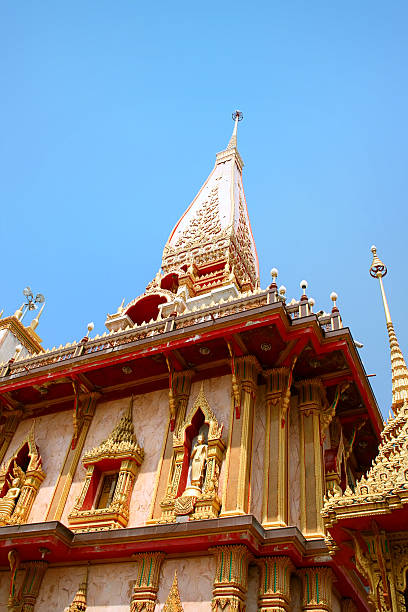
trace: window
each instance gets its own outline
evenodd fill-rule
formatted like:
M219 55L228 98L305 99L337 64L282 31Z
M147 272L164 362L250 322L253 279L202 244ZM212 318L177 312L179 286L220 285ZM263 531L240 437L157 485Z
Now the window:
M95 507L98 509L104 508L108 508L112 502L114 495L118 478L118 473L112 473L103 475L99 495Z

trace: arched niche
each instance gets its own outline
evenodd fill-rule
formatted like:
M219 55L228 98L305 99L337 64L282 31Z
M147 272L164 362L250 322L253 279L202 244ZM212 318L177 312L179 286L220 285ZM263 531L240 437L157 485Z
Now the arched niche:
M128 308L126 312L127 316L135 323L139 325L144 322L147 323L151 320L156 320L159 313L159 306L168 301L167 297L159 293L153 293L140 298L137 302Z
M35 440L34 422L26 438L6 463L2 467L0 471L0 525L26 523L39 489L46 475L42 468L42 460Z
M163 512L161 522L174 522L177 516L188 515L190 520L218 517L221 505L218 495L219 477L226 445L222 439L223 425L220 425L205 396L202 385L200 391L182 426L173 436L173 457L166 494L161 503ZM207 447L207 452L204 475L199 491L190 493L187 484L190 460L194 442L200 432L204 434L204 443Z

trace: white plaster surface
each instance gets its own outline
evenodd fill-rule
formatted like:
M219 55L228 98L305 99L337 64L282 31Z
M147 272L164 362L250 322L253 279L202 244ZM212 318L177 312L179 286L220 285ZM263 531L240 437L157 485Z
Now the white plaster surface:
M161 612L163 608L174 580L175 571L177 571L178 582L181 601L183 606L184 612L210 612L211 608L211 604L215 565L214 557L210 555L205 557L185 557L181 559L172 559L164 561L161 568L159 588L156 608L154 612Z
M47 415L37 418L35 422L35 438L42 460L43 469L46 473L46 477L41 485L28 518L28 522L32 523L44 521L65 457L72 435L72 414L69 410L64 412ZM5 457L6 461L15 454L26 438L32 425L32 419L27 419L20 423L14 435Z
M260 573L259 568L255 565L250 565L248 573L248 584L247 601L247 605L246 612L257 612L258 608L258 601L259 587Z
M290 608L291 612L302 612L302 585L301 580L298 576L292 575L290 582L290 598L291 606Z
M296 397L291 399L289 418L289 483L288 489L289 499L289 525L296 525L300 530L300 459L299 436L299 422Z
M263 487L264 465L265 435L266 424L265 401L265 386L259 386L257 396L255 407L252 458L251 483L250 512L257 518L259 522L262 522L262 509Z
M67 567L51 568L46 571L40 589L36 605L36 610L54 610L60 612L64 612L65 608L70 605L75 594L84 578L86 566L76 566L74 567Z
M130 506L129 527L142 526L146 521L152 499L157 468L160 456L168 418L168 394L167 390L134 396L133 420L136 437L140 445L144 448L145 454L144 460L137 473ZM102 403L97 405L95 414L85 441L83 453L99 444L108 437L128 407L130 398L115 401ZM80 459L62 517L62 522L68 525L67 517L81 491L85 476L85 471Z

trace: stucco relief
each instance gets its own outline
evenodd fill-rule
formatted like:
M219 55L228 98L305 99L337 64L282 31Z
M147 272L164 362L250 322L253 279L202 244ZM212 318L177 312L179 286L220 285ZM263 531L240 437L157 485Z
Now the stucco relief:
M289 414L289 438L288 442L289 446L289 488L288 492L289 498L289 525L295 525L300 528L300 459L299 436L299 423L296 398L291 399Z
M250 512L256 517L259 522L262 522L262 509L263 489L264 467L265 433L266 424L265 405L265 386L259 386L255 406L254 430L253 439L252 460L251 483L251 489Z
M157 469L168 419L168 391L164 390L141 395L134 396L133 411L133 421L137 438L140 445L144 447L144 460L137 474L130 505L130 513L128 527L142 526L146 521L152 499ZM123 398L122 400L97 404L94 418L92 422L84 445L85 449L97 446L108 437L112 430L112 426L126 409L130 398ZM81 461L77 468L62 518L63 523L68 524L67 517L81 491L82 484L85 478L85 470Z
M74 596L83 577L85 570L83 566L69 567L49 568L45 573L38 597L36 607L39 609L44 609L55 610L60 612L64 612L65 608L69 606Z
M177 569L178 584L181 601L183 606L184 612L210 612L211 606L212 592L215 568L215 564L213 556L209 556L203 557L192 557L180 559L173 559L164 561L161 569L158 596L155 612L162 612L165 603L173 582L175 572Z
M42 458L42 466L46 476L40 487L28 518L29 523L42 522L46 515L62 466L72 435L72 416L70 412L62 412L37 418L35 422L35 439ZM20 423L9 446L5 459L6 463L22 444L26 438L32 425L32 419L27 419ZM54 433L50 437L50 432Z

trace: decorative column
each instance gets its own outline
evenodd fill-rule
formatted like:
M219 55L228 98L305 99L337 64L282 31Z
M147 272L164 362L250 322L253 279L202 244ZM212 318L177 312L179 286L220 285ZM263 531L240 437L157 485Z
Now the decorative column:
M160 552L155 552L151 553L140 553L134 556L137 567L137 578L134 585L130 608L130 612L154 612L156 604L157 594L159 586L159 577L161 565L165 555Z
M250 491L250 477L252 446L254 409L257 389L257 379L260 368L258 361L254 356L245 356L237 358L232 358L232 385L233 401L231 411L227 461L227 472L224 486L222 516L231 516L239 514L245 514L249 513Z
M81 426L79 430L76 421L76 416L79 400L76 396L73 416L74 422L74 430L73 437L67 452L62 470L59 476L48 511L46 521L60 520L62 516L78 463L82 453L87 434L95 412L97 401L101 394L97 393L91 393L81 400Z
M161 501L165 496L173 458L173 434L178 432L183 425L186 413L186 410L190 395L193 372L192 369L180 372L173 372L170 384L169 397L169 406L170 416L163 447L161 460L157 472L156 488L151 513L151 518L146 523L155 523L160 519L162 514ZM175 421L172 421L172 413L175 414Z
M312 567L310 568L302 569L299 573L301 577L303 586L302 605L302 610L306 612L332 612L332 569L325 567Z
M258 605L258 612L288 612L290 609L290 581L291 573L294 568L289 557L270 556L259 559L259 565L261 572Z
M246 601L248 581L248 565L250 558L250 554L247 548L242 545L232 545L230 546L222 546L211 549L216 558L216 567L213 592L212 607L212 612L244 612L246 607Z
M264 371L266 382L266 421L264 467L264 479L262 521L264 527L286 526L288 519L288 441L287 412L290 398L291 370L285 367Z
M7 418L5 422L1 431L0 438L0 463L2 463L5 455L19 423L21 422L21 417L15 414Z
M298 382L299 400L298 404L300 423L300 463L301 485L301 521L303 536L308 537L324 537L324 528L321 513L323 501L323 489L324 481L320 421L326 402L324 387L319 379L309 379Z

